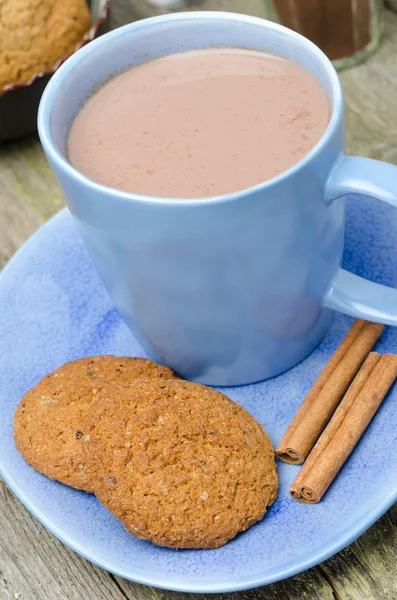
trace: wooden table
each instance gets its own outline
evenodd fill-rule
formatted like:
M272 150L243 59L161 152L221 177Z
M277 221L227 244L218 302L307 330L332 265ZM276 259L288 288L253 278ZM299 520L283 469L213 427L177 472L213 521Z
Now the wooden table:
M0 600L122 600L126 598L140 600L180 600L189 595L159 590L128 582L92 565L64 546L32 517L0 479ZM324 563L302 574L285 581L255 590L225 595L234 599L293 600L397 600L397 504L355 543ZM346 100L346 125L349 152L397 163L397 16L388 12L384 40L378 53L366 63L341 74ZM62 195L46 161L37 137L0 147L0 268L29 235L51 215L63 206Z

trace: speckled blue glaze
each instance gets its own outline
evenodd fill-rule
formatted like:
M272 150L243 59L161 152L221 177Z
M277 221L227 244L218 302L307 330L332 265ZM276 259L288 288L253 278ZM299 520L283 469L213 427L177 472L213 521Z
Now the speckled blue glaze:
M216 12L191 12L162 16L133 23L109 33L75 53L53 76L43 95L39 113L39 132L44 148L91 257L116 307L149 356L170 366L190 380L219 385L236 385L262 380L285 371L306 357L321 340L330 322L330 308L354 315L397 325L397 292L360 279L339 268L343 254L345 204L342 196L355 190L396 205L397 167L366 159L344 158L343 105L340 84L334 68L325 55L307 39L279 25L247 16ZM129 66L163 54L212 45L242 46L265 50L288 57L310 70L326 91L332 112L327 130L312 150L297 164L271 180L248 189L218 197L185 200L139 196L97 184L76 171L66 160L67 133L72 119L96 85Z
M299 504L288 497L288 487L299 467L279 463L280 489L278 499L262 521L220 549L205 551L177 551L162 549L128 535L120 523L91 496L49 480L27 465L17 451L12 440L12 415L21 395L44 374L65 361L88 354L103 353L142 355L142 349L118 314L93 268L70 215L64 210L42 227L13 258L0 277L0 472L9 485L31 512L58 537L77 552L106 569L129 579L169 589L202 592L228 591L249 588L284 578L316 564L348 544L377 519L397 498L397 459L390 449L397 446L397 387L392 389L352 455L321 503L311 506ZM319 347L304 361L283 375L258 384L226 389L227 393L251 412L264 425L275 445L305 393L349 326L350 318L335 313L330 329ZM344 266L355 273L386 285L397 285L397 211L364 198L350 198L347 203L347 234ZM389 327L375 348L381 352L397 352L397 329Z

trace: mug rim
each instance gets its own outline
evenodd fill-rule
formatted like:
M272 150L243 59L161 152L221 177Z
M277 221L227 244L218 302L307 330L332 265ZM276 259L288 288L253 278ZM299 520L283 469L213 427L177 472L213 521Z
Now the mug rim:
M97 194L111 196L113 200L161 205L183 205L190 206L218 204L242 199L256 193L265 191L278 184L307 166L322 151L338 129L343 117L343 96L340 80L332 63L320 48L306 37L280 24L257 17L237 13L218 11L194 11L190 12L180 12L156 16L129 23L103 35L73 54L53 75L45 89L40 102L38 114L38 130L41 142L48 157L68 176L81 185L89 188ZM139 194L111 187L91 179L75 168L59 150L52 134L53 101L57 90L64 85L64 81L73 70L75 66L96 50L111 43L114 39L142 28L151 27L171 21L202 20L220 20L237 21L262 27L266 30L275 30L290 38L294 38L310 52L317 56L325 70L330 81L334 103L328 125L319 140L300 160L287 169L269 179L244 189L219 195L193 198L158 196Z

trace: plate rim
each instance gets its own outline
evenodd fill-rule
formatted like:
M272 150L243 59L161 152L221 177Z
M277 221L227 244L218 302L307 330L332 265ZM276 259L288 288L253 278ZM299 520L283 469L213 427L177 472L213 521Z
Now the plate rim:
M137 583L172 591L204 594L209 593L226 593L251 589L275 583L303 572L326 560L352 543L379 519L397 500L397 485L385 499L346 531L345 535L340 538L337 542L329 544L325 543L322 551L306 560L299 559L289 566L280 570L273 569L267 576L250 576L246 579L239 577L227 584L223 583L198 584L194 583L190 585L185 581L178 578L155 576L142 576L136 569L131 572L126 572L108 565L104 560L88 552L60 529L27 497L23 489L19 487L18 482L8 475L5 465L0 462L0 475L8 486L29 512L49 531L59 540L72 550L90 562L113 574ZM0 272L0 289L4 279L9 271L16 265L20 257L28 252L33 241L55 222L65 217L70 211L64 207L39 226L14 253Z

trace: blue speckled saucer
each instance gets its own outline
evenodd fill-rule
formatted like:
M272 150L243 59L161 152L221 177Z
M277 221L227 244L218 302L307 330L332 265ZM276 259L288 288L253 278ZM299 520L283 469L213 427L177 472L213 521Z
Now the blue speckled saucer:
M397 447L397 385L389 394L359 444L321 503L311 506L296 503L288 496L288 487L299 468L279 462L280 488L278 499L262 521L220 549L203 551L163 549L135 538L125 532L121 524L92 496L51 481L28 466L16 450L12 437L12 414L21 395L44 374L65 361L89 354L107 353L142 355L142 351L118 315L92 267L68 213L63 210L28 241L4 270L0 278L0 471L8 484L29 510L53 533L78 553L108 570L128 579L169 589L196 592L216 592L246 589L288 577L325 559L351 542L378 518L397 498L397 459L391 448ZM319 348L304 362L280 377L255 385L226 389L227 393L246 408L261 422L276 444L302 398L349 325L349 319L336 314L331 329ZM356 197L348 202L345 266L359 274L389 285L397 286L397 211L375 202ZM381 352L397 352L397 330L387 328L376 348Z

